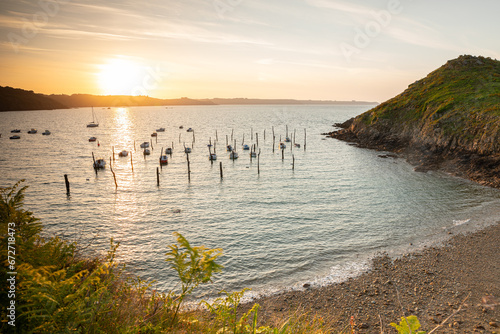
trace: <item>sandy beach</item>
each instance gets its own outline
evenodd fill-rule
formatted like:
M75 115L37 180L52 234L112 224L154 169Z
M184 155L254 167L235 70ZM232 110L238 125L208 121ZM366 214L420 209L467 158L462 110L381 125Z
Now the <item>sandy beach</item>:
M394 260L384 255L373 260L373 270L349 281L320 288L307 288L303 291L293 291L257 300L260 305L259 314L260 321L267 324L278 323L296 311L318 315L342 328L349 324L349 320L353 315L356 325L356 333L397 333L388 323L399 321L403 315L417 315L424 330L428 332L442 324L434 333L500 333L500 223L473 233L455 235L441 247L429 247L417 253L409 254ZM250 305L243 305L243 310L247 310Z

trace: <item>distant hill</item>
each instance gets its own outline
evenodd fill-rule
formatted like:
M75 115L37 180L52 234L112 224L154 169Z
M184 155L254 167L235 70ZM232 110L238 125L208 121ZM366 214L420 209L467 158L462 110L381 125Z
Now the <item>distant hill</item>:
M42 94L38 94L31 91L9 87L4 87L0 86L0 111L27 110L40 110L61 109L68 108L65 104L58 102Z
M306 100L284 99L263 99L241 98L214 98L210 99L205 99L199 100L210 102L217 105L314 105L314 104L318 105L322 104L327 105L373 105L378 104L377 102L355 101L342 101L320 100Z
M344 105L349 104L360 105L373 105L377 102L345 101L329 101L307 100L281 99L260 99L238 98L229 99L225 98L201 99L192 99L185 97L177 99L160 99L147 96L139 96L111 95L107 96L86 94L74 94L70 95L60 94L44 95L21 89L0 86L0 111L33 110L60 109L58 108L101 107L126 106L170 106L193 105L271 105L281 104L284 105L288 104L292 105L301 104L331 104Z
M500 61L488 58L465 55L450 61L424 78L413 83L404 92L355 118L337 125L345 129L331 133L331 137L356 142L364 147L400 152L422 168L441 168L485 184L500 187Z
M178 99L159 99L146 96L137 96L115 95L104 96L85 94L74 94L72 95L49 95L50 98L66 105L72 108L93 106L97 107L128 106L156 106L179 105L209 105L214 104L207 101L203 101L186 98L186 97Z

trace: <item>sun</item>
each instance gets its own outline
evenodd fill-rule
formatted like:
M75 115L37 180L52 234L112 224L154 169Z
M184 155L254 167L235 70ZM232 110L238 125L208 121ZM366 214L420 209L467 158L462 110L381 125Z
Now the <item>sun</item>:
M124 58L113 58L106 63L99 66L100 70L98 74L98 82L101 93L105 95L139 95L140 89L144 76L144 72L139 64L131 60Z

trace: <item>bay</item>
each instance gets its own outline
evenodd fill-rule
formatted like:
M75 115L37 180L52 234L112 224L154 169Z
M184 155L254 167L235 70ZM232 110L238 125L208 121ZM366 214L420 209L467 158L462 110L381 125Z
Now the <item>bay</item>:
M155 287L161 291L176 287L175 275L164 260L168 245L176 242L172 232L180 232L194 245L223 248L223 272L214 277L214 283L202 288L196 296L209 298L222 289L230 291L251 288L250 298L287 289L301 289L303 284L322 285L340 281L368 269L370 257L379 252L386 252L395 256L444 241L451 234L475 230L499 221L500 191L438 172L418 173L404 159L380 158L381 152L363 149L326 137L322 133L331 131L333 123L344 121L367 110L369 106L310 105L274 106L208 106L93 108L100 124L98 128L85 128L92 119L91 108L0 113L1 150L0 159L1 187L10 186L20 179L27 179L26 207L43 221L48 235L58 235L86 247L86 251L105 252L109 247L110 238L119 243L118 260L127 264L127 270L147 279L156 280ZM156 171L161 150L173 145L174 151L167 165L160 168L160 186L157 186ZM259 175L256 158L250 160L249 151L242 150L242 144L258 144L260 150ZM92 153L107 160L106 169L95 174L92 165ZM232 162L226 149L227 143L235 146L241 158ZM151 156L144 156L139 146L144 141L153 142ZM214 143L218 159L212 164L208 158L208 142ZM113 146L116 156L113 165L118 185L116 189L109 166ZM10 129L21 128L21 140L9 140ZM276 145L288 135L290 139L283 154ZM191 147L189 180L184 145ZM68 174L72 195L66 196L64 174ZM117 157L121 149L132 152L133 171L130 157ZM167 129L155 138L149 135L161 126ZM38 134L26 134L30 128L38 128ZM45 128L52 132L48 137L40 135ZM98 137L96 142L88 142L90 136ZM273 127L275 135L275 145L273 153ZM222 161L223 179L219 169ZM186 132L190 126L195 132Z

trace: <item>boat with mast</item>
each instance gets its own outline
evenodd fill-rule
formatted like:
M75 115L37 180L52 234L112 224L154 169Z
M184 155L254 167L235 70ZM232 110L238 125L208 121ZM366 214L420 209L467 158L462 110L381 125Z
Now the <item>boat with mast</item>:
M95 115L93 107L92 108L92 122L88 123L87 126L88 127L98 127L99 125L98 120L96 123L96 119L97 119Z

